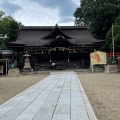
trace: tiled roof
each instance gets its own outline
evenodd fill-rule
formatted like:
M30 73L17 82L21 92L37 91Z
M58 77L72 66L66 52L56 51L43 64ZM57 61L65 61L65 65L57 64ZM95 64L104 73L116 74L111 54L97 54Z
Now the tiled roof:
M95 39L89 31L87 27L85 26L58 26L60 27L56 26L57 27L59 28L55 28L55 26L26 26L22 26L20 30L16 41L11 43L16 44L24 44L26 46L41 46L50 45L52 41L54 41L57 37L59 34L66 38L71 44L76 45L84 45L93 44L97 42L101 42L101 40L99 40Z

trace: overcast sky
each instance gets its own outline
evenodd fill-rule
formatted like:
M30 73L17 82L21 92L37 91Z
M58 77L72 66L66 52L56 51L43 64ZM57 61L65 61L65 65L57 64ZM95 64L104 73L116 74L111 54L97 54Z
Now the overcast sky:
M0 0L0 9L4 11L7 14L5 15L10 15L17 20L17 21L22 22L23 25L28 26L48 26L46 25L52 26L56 24L57 23L59 25L74 25L74 19L73 14L77 7L79 7L80 3L80 0Z

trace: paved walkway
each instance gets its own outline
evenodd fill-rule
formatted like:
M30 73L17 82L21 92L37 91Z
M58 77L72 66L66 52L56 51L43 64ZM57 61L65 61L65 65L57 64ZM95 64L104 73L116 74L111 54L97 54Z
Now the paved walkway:
M77 73L71 72L57 72L53 73L50 73L52 74L41 81L24 91L0 106L0 120L97 120L97 119L89 102L82 87L76 74Z

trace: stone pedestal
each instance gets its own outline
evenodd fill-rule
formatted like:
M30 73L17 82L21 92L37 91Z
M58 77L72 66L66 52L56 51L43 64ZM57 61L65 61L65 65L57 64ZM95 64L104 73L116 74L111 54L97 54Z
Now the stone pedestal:
M118 71L118 66L116 65L107 65L106 68L105 72L108 73L117 73Z
M24 67L22 71L22 75L33 74L33 69L31 68L29 58L30 56L26 50L25 56L24 54L25 59L24 63Z
M13 77L19 77L20 76L20 72L18 68L12 68L8 70L8 76Z

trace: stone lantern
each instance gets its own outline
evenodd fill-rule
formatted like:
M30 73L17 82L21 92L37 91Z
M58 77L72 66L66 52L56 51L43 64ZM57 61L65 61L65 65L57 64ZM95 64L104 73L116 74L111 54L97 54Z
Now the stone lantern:
M22 56L24 56L24 66L22 72L22 74L33 74L33 69L31 67L29 58L31 55L30 56L27 50L25 53L26 54Z

